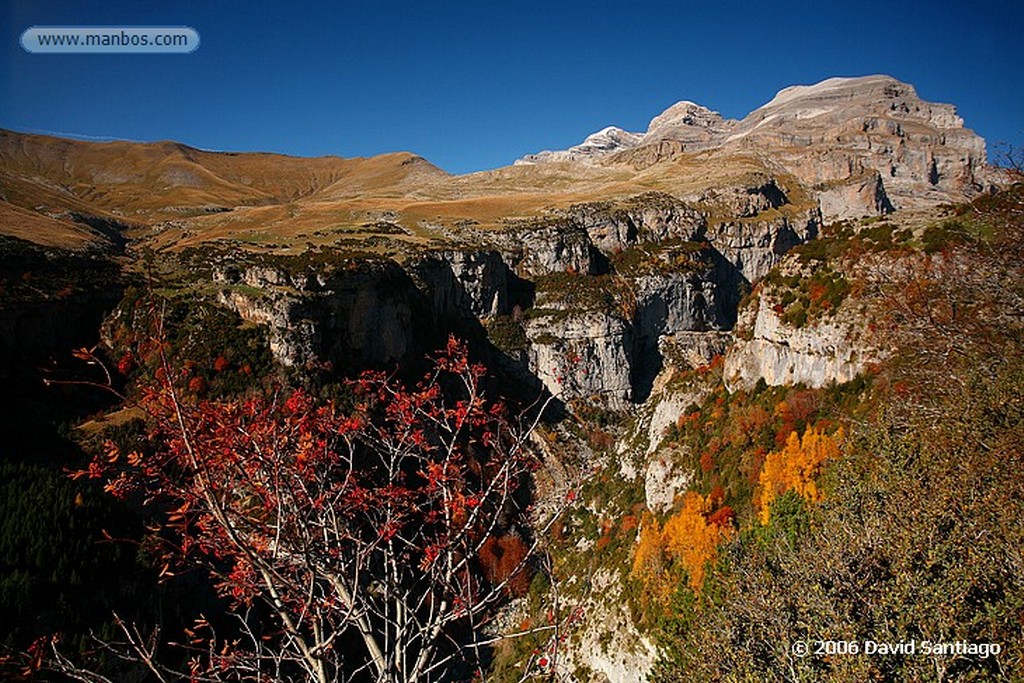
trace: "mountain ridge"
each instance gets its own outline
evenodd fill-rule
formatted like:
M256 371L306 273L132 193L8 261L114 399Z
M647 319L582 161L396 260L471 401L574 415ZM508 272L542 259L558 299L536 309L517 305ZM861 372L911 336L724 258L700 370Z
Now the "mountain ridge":
M591 138L613 129L627 135L636 136L634 147L670 138L679 126L690 126L698 128L708 128L717 123L729 131L735 128L740 130L725 138L717 141L720 145L744 136L767 120L770 112L784 108L787 104L817 98L828 99L828 94L839 95L833 99L843 99L841 93L846 92L848 96L852 93L875 85L881 85L892 95L906 94L915 100L919 98L913 86L887 75L878 74L869 76L847 77L832 77L814 84L788 86L778 91L772 99L753 110L741 119L724 119L719 112L690 100L677 101L652 118L644 132L630 132L612 125L590 135L581 144L562 150L548 150L526 155L513 163L564 160L563 153L579 148ZM953 105L927 103L932 106L951 110L942 127L949 128L962 127L964 122L955 112ZM816 115L827 113L827 110L804 110L794 118L812 118Z
M725 119L707 107L682 99L654 117L643 134L608 126L568 150L538 153L503 168L452 176L416 154L400 152L350 159L335 157L302 158L270 153L209 152L178 143L87 142L0 130L0 200L12 225L8 234L28 235L45 223L28 219L27 211L68 226L67 242L80 245L82 224L114 225L132 239L150 239L158 247L193 245L205 241L267 242L288 248L319 243L384 219L401 227L408 241L419 244L468 224L499 231L508 220L536 219L584 202L618 200L653 191L696 202L711 193L751 190L772 179L801 210L818 206L826 220L875 215L899 208L917 208L969 199L1000 184L999 174L986 163L985 141L964 126L953 105L921 101L913 87L886 75L829 79L813 85L789 86L741 120Z
M770 157L807 184L834 183L877 171L885 180L885 190L904 206L913 207L963 199L981 192L990 181L984 140L967 128L953 105L922 101L913 86L885 74L856 77L833 77L812 85L796 85L781 89L771 100L740 119L725 119L707 107L683 99L653 118L644 134L624 132L623 139L634 141L606 153L577 154L580 145L560 151L545 151L517 159L516 164L545 163L570 158L586 163L621 163L651 155L651 148L660 145L665 151L654 156L657 161L680 153L752 151ZM906 149L908 140L918 149Z

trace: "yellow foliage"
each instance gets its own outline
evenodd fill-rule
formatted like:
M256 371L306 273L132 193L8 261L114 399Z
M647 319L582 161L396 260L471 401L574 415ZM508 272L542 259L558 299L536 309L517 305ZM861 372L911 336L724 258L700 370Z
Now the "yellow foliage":
M759 479L759 490L758 495L759 517L762 524L768 524L770 516L770 507L775 498L792 490L809 502L817 502L822 498L815 481L827 460L837 457L844 434L841 427L834 435L825 434L808 426L801 439L796 432L791 432L783 449L767 454Z
M691 587L697 592L703 584L707 563L715 558L718 544L724 535L723 530L716 525L708 523L705 515L710 512L710 504L703 496L691 491L686 494L682 510L666 522L663 532L664 542L668 553L681 561L688 574Z
M642 524L640 532L638 545L634 555L633 574L644 579L648 582L656 576L661 570L663 549L662 544L662 530L656 519L647 514Z
M716 558L718 544L732 534L732 528L709 522L707 516L711 509L710 499L692 491L685 495L682 508L661 527L652 517L646 520L641 530L639 542L634 558L633 573L637 576L662 599L667 598L673 589L673 579L668 570L674 562L678 562L686 572L691 588L695 591L699 591L704 581L707 564Z
M775 416L782 417L786 415L789 411L789 407L787 403L782 399L775 407L773 413Z

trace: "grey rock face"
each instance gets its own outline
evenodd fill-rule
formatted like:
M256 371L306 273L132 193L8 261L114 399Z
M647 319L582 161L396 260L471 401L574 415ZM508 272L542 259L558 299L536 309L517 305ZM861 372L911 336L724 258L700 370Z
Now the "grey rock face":
M802 383L812 387L821 387L833 382L841 383L852 380L863 371L868 358L863 348L855 342L857 324L848 317L839 315L795 329L783 323L763 295L758 302L752 340L739 340L726 354L724 372L726 385L730 390L738 388L751 389L760 378L772 386Z
M276 361L286 367L302 366L319 359L317 344L319 336L315 321L303 318L299 312L300 299L286 295L268 293L258 297L252 296L237 290L226 290L221 293L220 301L238 314L244 321L267 327L270 349Z
M468 316L481 319L509 313L509 270L499 253L495 251L445 251L433 253L412 264L410 270L422 281L431 301L433 311L438 314Z
M854 177L840 183L821 190L818 194L822 216L825 221L831 221L858 218L863 216L882 215L892 212L893 208L887 194L880 174L876 170L859 177Z
M588 670L592 672L588 678L566 678L581 683L643 683L649 679L659 651L648 638L641 634L634 623L624 592L623 582L618 572L606 567L600 567L591 578L592 593L581 605L587 616L580 631L558 648L559 666L567 671Z
M810 209L791 217L785 215L759 220L727 220L709 227L706 238L750 283L760 279L793 247L816 237L820 231L821 215L817 209Z
M691 273L680 272L643 276L635 281L637 305L635 324L639 334L656 338L681 332L729 329L731 317L721 304L716 282L711 279L713 273L706 271Z
M568 211L569 216L586 231L595 247L606 253L624 249L638 242L659 242L673 238L692 240L700 237L707 225L706 217L694 208L679 199L661 193L651 193L634 197L621 206L608 203L592 203L573 206Z
M539 381L555 396L563 400L594 397L599 402L615 408L624 408L632 394L631 359L632 335L629 325L619 317L596 311L581 311L544 316L530 320L525 328L530 343L529 364Z
M596 271L593 259L593 246L585 230L578 227L570 221L542 228L517 231L504 240L506 258L522 276L537 276L560 272L592 273Z
M780 186L775 178L767 176L752 179L743 185L713 188L701 193L697 198L702 204L714 207L716 213L741 218L753 217L764 211L779 208L789 203L786 190Z
M656 514L663 514L671 509L677 496L684 492L692 480L692 472L688 476L680 471L666 454L661 454L650 459L644 471L644 485L645 501L647 508Z
M611 203L589 203L572 207L569 212L575 222L583 227L593 244L603 252L610 253L618 249L620 250L637 241L638 235L638 229L635 222L627 215L613 211Z
M344 364L379 365L397 360L414 348L413 304L418 296L416 290L400 268L393 264L322 275L306 272L295 274L281 268L256 266L242 270L239 274L242 282L260 290L257 294L247 289L229 287L221 292L220 300L247 321L267 327L271 350L278 362L287 367L301 367L326 360ZM217 280L233 279L223 272Z

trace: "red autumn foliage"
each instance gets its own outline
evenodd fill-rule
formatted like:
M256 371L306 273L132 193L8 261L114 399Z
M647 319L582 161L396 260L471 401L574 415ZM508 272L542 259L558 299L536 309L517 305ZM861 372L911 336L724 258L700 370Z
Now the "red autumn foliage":
M336 680L365 665L376 680L435 680L453 661L453 648L459 639L473 639L503 599L524 593L529 583L526 560L535 548L507 528L518 519L517 491L534 464L524 447L529 429L516 426L503 404L487 400L479 389L485 368L470 363L465 345L452 338L419 383L407 387L383 372L365 372L351 384L359 405L351 413L299 390L225 402L183 398L181 382L198 395L200 378L169 368L165 356L155 384L142 388L141 406L149 416L151 453L122 455L112 443L76 476L104 480L107 492L121 498L134 494L155 505L159 522L150 544L168 575L185 566L207 570L223 595L230 597L240 614L258 601L269 622L255 625L242 619L246 641L215 647L214 636L189 641L208 656L193 659L191 672L174 676L215 680L223 669L263 671L285 663L314 681ZM361 654L333 646L340 639L364 645Z
M135 366L135 359L131 353L124 353L118 360L116 366L119 373L126 376Z
M699 462L701 469L704 473L709 473L715 469L715 461L714 454L709 450L702 453Z
M707 520L709 524L724 528L730 527L733 525L736 515L732 508L728 505L724 505L708 516Z
M721 484L717 483L712 487L709 497L709 503L713 506L721 505L725 498L725 491Z
M827 292L827 287L822 283L811 279L808 290L809 299L813 303L820 302Z
M529 546L516 534L505 534L498 536L489 536L480 549L478 557L484 574L488 582L493 585L506 584L506 589L511 596L518 597L526 594L531 578L526 562L530 551Z

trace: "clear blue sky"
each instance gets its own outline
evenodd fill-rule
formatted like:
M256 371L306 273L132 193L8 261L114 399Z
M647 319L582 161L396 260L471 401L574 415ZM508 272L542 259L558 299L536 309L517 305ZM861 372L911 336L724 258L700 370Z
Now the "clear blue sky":
M526 153L569 146L608 124L642 131L652 117L679 99L690 99L737 119L768 100L783 86L816 82L828 77L885 73L913 84L924 99L955 103L968 126L988 139L990 155L999 141L1024 147L1024 2L1012 0L979 3L856 0L848 2L660 2L632 3L513 0L498 3L450 1L221 2L217 0L112 2L31 0L0 0L0 128L139 140L174 139L203 149L272 151L298 155L366 156L397 150L415 151L452 173L499 167ZM30 55L19 46L19 34L32 25L187 25L200 32L202 46L191 55Z

